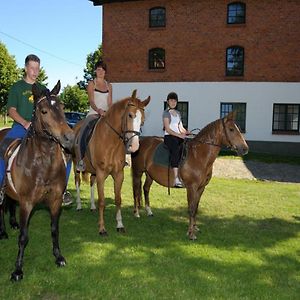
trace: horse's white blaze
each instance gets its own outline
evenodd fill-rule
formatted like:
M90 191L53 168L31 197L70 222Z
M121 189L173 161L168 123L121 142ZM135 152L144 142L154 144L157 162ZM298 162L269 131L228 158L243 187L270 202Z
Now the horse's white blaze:
M117 228L124 228L124 226L122 222L122 218L121 211L119 208L116 214Z
M136 116L133 121L133 130L137 132L141 131L140 130L142 118L142 115L140 111L138 110L137 109ZM134 133L134 137L133 135L131 146L129 150L130 152L134 152L138 150L139 146L139 136L135 134Z

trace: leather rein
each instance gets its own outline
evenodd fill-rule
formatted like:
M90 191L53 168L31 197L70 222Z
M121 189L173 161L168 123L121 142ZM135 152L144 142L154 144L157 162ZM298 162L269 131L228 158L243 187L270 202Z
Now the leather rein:
M140 131L130 130L127 129L126 117L126 113L129 106L131 106L135 107L137 106L131 103L128 103L122 116L121 123L121 133L119 133L104 117L104 122L108 125L110 129L112 129L114 133L116 133L119 138L123 141L124 145L127 145L129 141L135 137L136 136L140 136ZM125 136L129 133L133 133L133 135L129 138L128 138ZM140 109L144 110L141 108L140 108Z

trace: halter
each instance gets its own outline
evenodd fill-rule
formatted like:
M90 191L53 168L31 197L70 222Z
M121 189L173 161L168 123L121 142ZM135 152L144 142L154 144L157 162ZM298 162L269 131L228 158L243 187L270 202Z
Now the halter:
M136 136L140 136L140 132L139 131L131 130L127 130L127 124L125 116L127 111L128 106L132 106L135 107L137 106L131 103L128 103L122 116L121 121L121 133L120 133L104 118L105 123L117 134L119 138L123 141L124 145L128 145L127 144L130 140ZM127 132L128 133L133 133L133 135L129 138L126 137ZM143 110L142 108L139 109Z

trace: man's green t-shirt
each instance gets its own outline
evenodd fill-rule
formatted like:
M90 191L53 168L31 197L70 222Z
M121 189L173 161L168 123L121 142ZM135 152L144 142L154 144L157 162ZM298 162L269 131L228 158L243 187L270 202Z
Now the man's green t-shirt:
M12 107L16 108L17 111L21 117L28 121L31 121L33 109L33 103L32 84L27 83L26 81L22 79L14 84L11 88L9 92L7 106L7 110ZM40 83L36 83L40 90L46 89L44 88L46 87L40 84Z

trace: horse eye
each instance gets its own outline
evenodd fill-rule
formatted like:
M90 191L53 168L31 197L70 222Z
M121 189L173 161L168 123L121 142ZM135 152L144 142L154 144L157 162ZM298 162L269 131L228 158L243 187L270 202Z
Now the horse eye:
M41 111L42 114L47 114L47 110L44 109L42 110Z
M232 128L229 129L231 133L232 132L235 130Z
M131 112L128 114L129 118L133 119L134 118L134 114Z

